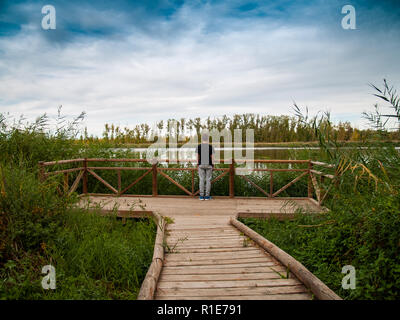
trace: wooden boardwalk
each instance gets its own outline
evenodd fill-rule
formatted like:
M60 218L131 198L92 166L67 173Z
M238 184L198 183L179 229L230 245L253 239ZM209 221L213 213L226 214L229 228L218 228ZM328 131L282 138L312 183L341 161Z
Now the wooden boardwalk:
M164 260L154 296L155 299L238 299L242 300L247 299L286 299L311 299L312 295L309 289L291 273L287 274L287 268L262 248L229 223L232 216L264 216L291 217L298 207L311 212L321 212L322 208L311 199L302 199L228 198L217 198L210 201L200 201L196 198L186 197L116 197L96 196L89 198L92 206L99 205L109 211L117 205L121 213L130 208L141 206L143 210L154 211L173 220L166 228ZM83 198L80 205L85 205L87 198Z
M230 225L226 215L215 215L211 217L187 216L174 216L174 223L167 226L167 251L164 259L164 263L158 283L155 295L155 299L242 299L311 299L311 295L302 283L291 275L286 279L286 269L270 255L256 245L234 227Z

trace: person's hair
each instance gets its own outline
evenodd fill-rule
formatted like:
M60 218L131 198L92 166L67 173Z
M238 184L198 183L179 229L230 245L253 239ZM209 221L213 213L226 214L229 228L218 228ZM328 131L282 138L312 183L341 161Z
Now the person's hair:
M202 139L202 141L208 141L209 139L209 134L207 133L202 133L202 137L201 135Z

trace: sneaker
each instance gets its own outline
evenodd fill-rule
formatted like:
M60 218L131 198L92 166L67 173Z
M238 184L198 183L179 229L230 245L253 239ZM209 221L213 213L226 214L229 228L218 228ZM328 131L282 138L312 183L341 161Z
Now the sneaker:
M211 200L212 199L211 196L206 196L205 195L204 200Z
M205 200L205 197L204 196L200 196L199 199L200 200Z

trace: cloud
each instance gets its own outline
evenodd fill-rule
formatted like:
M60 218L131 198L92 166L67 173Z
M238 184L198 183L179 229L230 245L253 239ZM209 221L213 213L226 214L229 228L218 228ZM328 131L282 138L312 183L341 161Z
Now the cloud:
M190 2L170 7L167 2L159 2L150 13L152 6L132 8L120 1L115 7L107 7L102 1L96 9L85 3L79 6L57 8L58 37L49 36L52 31L40 30L40 22L26 18L19 32L0 38L0 111L33 118L42 113L56 114L58 105L62 104L65 113L78 115L84 109L88 115L86 122L90 133L100 134L105 122L129 126L145 121L150 123L169 118L219 116L223 114L248 113L289 114L294 101L309 108L313 112L329 108L334 118L341 120L348 119L360 126L361 111L370 109L375 100L367 84L371 82L379 85L384 77L399 87L400 81L399 75L400 67L397 56L400 44L394 40L400 32L387 28L347 31L340 29L340 19L330 25L337 13L327 14L334 7L290 5L282 1L280 7L269 3L240 6L238 2L228 6L225 2L208 3ZM28 12L36 7L20 5L18 12ZM140 15L143 24L129 20ZM63 10L71 15L61 17ZM309 22L311 17L319 18Z

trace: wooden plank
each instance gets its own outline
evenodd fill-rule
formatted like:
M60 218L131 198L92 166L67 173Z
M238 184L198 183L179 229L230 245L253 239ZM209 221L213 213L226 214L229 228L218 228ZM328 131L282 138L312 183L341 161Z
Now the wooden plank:
M225 228L229 227L229 216L225 217L223 221L222 220L206 221L207 219L202 218L202 220L198 219L198 221L194 220L185 222L181 221L178 221L172 224L169 224L170 227L193 227L200 226L204 227L211 226L225 227Z
M210 259L206 260L186 261L171 261L167 255L165 258L165 266L179 266L194 265L198 266L205 265L217 265L224 264L224 265L228 264L232 265L237 264L249 263L266 262L270 262L273 260L266 257L247 258L225 259Z
M218 264L212 265L214 264L204 265L196 265L174 266L172 265L168 266L164 266L163 269L167 268L167 267L172 269L174 268L178 270L183 267L186 269L190 269L192 268L196 270L202 269L217 268L225 268L223 269L235 268L244 267L242 268L259 267L271 267L278 266L282 265L278 262L274 260L275 261L254 262L248 262L240 263L233 265L229 263L225 264Z
M69 190L69 195L70 195L76 190L81 179L84 173L84 170L82 170L78 175L75 180L71 187L70 192Z
M303 286L305 285L292 285L294 286L270 287L253 287L231 288L199 288L194 291L193 289L178 288L170 289L165 289L158 288L156 295L158 297L166 296L183 297L187 296L190 294L195 297L201 297L236 296L242 296L243 294L255 296L259 296L279 294L307 293L308 289Z
M124 171L141 170L147 170L150 168L148 167L120 167L116 166L108 167L92 166L88 166L87 168L93 170L107 170Z
M286 275L286 268L280 264L275 266L268 267L242 267L220 268L197 268L175 267L164 267L162 271L162 275L176 275L193 274L197 275L202 274L212 274L216 275L221 274L231 274L236 273L236 274L240 273L245 274L253 273L274 272L273 270L280 272L284 275Z
M205 218L200 219L196 219L185 221L178 220L178 221L172 224L169 224L169 226L174 227L193 227L200 226L204 227L211 226L226 227L224 228L229 227L229 218L225 217L224 219L206 221L209 219L203 219Z
M218 241L220 241L223 243L231 243L231 241L240 241L242 242L247 238L238 236L233 238L223 238L219 239L217 238L203 239L199 238L195 239L188 236L189 237L186 237L168 238L166 242L169 243L174 243L177 241L183 241L187 244L203 244L214 243Z
M269 279L265 280L247 280L225 281L182 281L172 282L158 281L158 288L162 289L185 288L189 289L190 288L194 289L205 288L229 288L252 287L276 287L289 286L301 284L297 279Z
M200 240L216 240L221 239L219 240L226 239L245 239L245 237L241 236L238 234L234 235L225 235L217 236L213 235L205 236L197 235L199 236L194 235L194 236L189 235L187 236L187 240L191 240L195 241ZM169 236L168 235L167 240L171 241L175 241L183 238L181 237L177 237Z
M227 253L223 253L219 252L215 253L173 253L167 255L166 258L169 261L195 261L215 259L227 259L246 258L250 259L251 258L260 258L268 256L259 250L257 251L247 252Z
M171 252L174 253L204 253L223 252L236 252L254 250L260 250L257 248L252 246L246 247L238 247L234 246L236 247L226 248L216 248L212 249L206 248L196 248L198 247L192 248L188 248L180 247L177 252Z
M87 173L88 172L94 176L95 178L101 182L108 188L115 193L118 194L118 190L116 189L112 186L106 181L102 178L96 173L90 169L87 169Z
M228 296L224 295L218 296L205 296L201 297L188 295L183 297L179 297L179 300L312 300L312 296L308 293L288 294L260 295L251 295L251 292L249 292L248 295L243 294L242 296ZM157 296L157 300L171 300L178 299L174 296L161 296Z
M82 170L85 168L83 167L79 167L75 168L61 170L48 172L47 171L46 176L55 175L63 173L69 173Z
M174 184L182 190L189 195L191 195L193 194L184 187L172 178L163 172L162 171L158 171L161 175L168 179L168 180Z
M326 174L322 172L315 170L310 170L311 173L321 175L319 176L328 177L326 178L334 179L334 175L328 174Z
M240 247L242 247L243 241L249 241L245 239L247 238L224 239L219 239L221 240L216 239L206 240L208 239L201 240L203 239L191 239L188 237L183 237L181 238L174 239L170 240L168 239L167 238L166 243L171 244L175 244L178 240L182 245L193 246L197 246L195 245L204 246L208 245L213 246L215 246L219 244L224 245L234 245L239 248ZM248 239L251 240L248 244L252 243L252 239Z
M208 245L227 244L234 244L238 247L241 247L244 240L246 239L225 239L217 240L219 239L211 240L191 240L188 238L179 238L181 239L173 240L167 240L168 245L169 244L173 244L177 241L181 242L184 245L190 245L194 246L198 244L199 245L205 245L210 244Z
M227 225L219 226L221 225L212 226L208 227L207 225L202 226L198 226L194 225L195 226L181 226L173 224L169 224L168 226L168 230L178 230L176 231L182 230L186 230L195 231L193 230L204 231L211 230L215 231L219 231L219 230L223 232L223 230L228 230L226 231L234 230L234 229Z
M202 237L215 236L215 232L192 232L186 231L180 232L167 230L169 234L168 236L175 237L189 236L192 235L198 237ZM220 236L227 236L236 235L238 234L237 231L233 231L230 230L226 231L222 231L218 233L222 235Z
M225 244L220 244L218 245L212 244L190 245L183 245L177 244L174 249L174 253L176 250L178 253L180 249L184 250L195 249L212 249L231 248L238 248L238 245L236 244L229 244L223 243Z
M311 179L317 198L319 204L320 204L321 194L320 188L319 187L315 176L311 173L310 172L311 178Z
M329 164L322 162L314 161L312 161L309 163L321 166L328 168L335 168L335 165L333 164Z
M82 158L80 158L78 159L62 160L46 162L40 162L44 165L42 166L48 166L58 164L66 164L68 163L81 162L85 160Z
M333 183L332 183L325 192L321 199L319 204L320 204L321 206L324 201L326 197L333 185Z
M269 197L269 195L265 190L260 187L255 183L244 175L240 175L241 179L242 178L251 184L268 197Z
M137 162L148 163L148 160L146 159L125 158L88 158L87 161L90 162ZM83 160L82 158L81 162Z
M214 246L219 244L223 245L227 244L230 245L234 245L237 247L242 247L242 245L245 240L246 239L239 239L211 240L205 241L195 240L191 240L187 238L179 238L176 240L167 240L166 243L170 245L175 243L178 242L182 245L187 246L193 246L200 245L198 246L214 245Z
M191 228L187 228L183 229L166 229L168 232L167 236L178 237L186 235L191 235L199 237L208 236L210 236L213 231L215 236L215 234L228 235L236 235L230 232L230 230L224 231L222 230L224 229L213 228L205 229L201 230L201 229L196 228L189 229ZM209 230L210 232L206 231ZM238 235L238 233L235 234Z
M281 276L275 272L271 271L272 272L255 273L251 273L247 274L243 273L217 274L200 274L202 275L194 274L187 275L183 274L171 275L172 274L166 275L162 273L158 281L164 282L189 281L231 281L254 280L281 279Z

